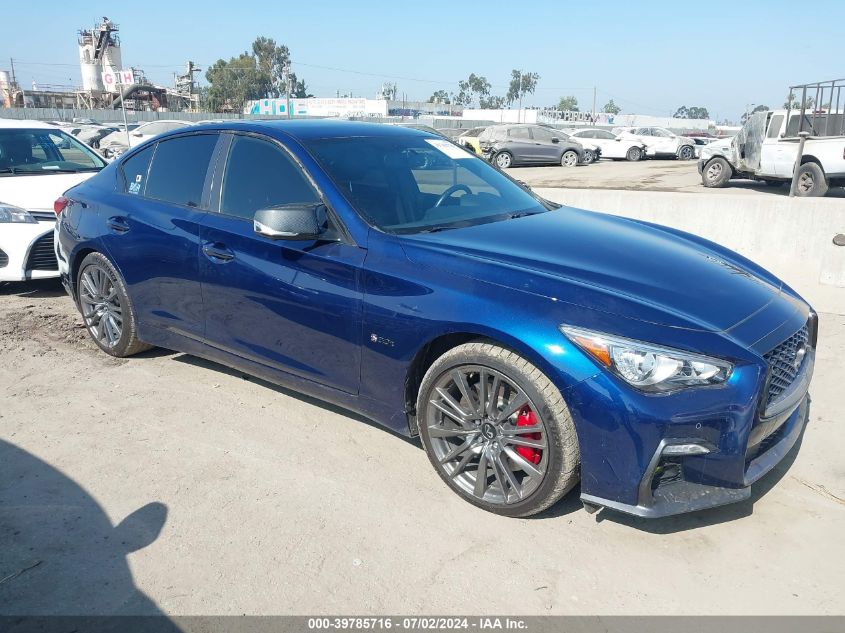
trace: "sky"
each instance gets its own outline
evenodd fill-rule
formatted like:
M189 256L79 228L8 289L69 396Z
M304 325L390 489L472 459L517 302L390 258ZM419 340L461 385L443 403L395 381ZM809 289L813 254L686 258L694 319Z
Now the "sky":
M506 93L512 68L540 74L536 92L523 100L525 105L552 106L563 96L576 95L581 110L591 110L595 86L599 110L610 98L627 113L668 116L681 105L706 107L714 120L737 120L751 104L780 107L786 98L789 85L845 77L842 35L845 13L844 0L818 0L800 11L796 3L768 0L691 2L687 0L475 1L403 0L246 2L181 0L124 2L91 0L2 0L0 11L0 70L9 70L12 57L20 84L77 86L81 83L77 47L77 29L90 28L104 15L120 26L123 66L141 68L152 82L172 86L174 72L183 72L189 58L203 68L249 49L256 36L268 36L289 47L295 73L316 97L334 97L338 92L373 98L383 82L395 82L409 100L426 100L437 89L457 92L457 82L472 73L488 78L496 95Z

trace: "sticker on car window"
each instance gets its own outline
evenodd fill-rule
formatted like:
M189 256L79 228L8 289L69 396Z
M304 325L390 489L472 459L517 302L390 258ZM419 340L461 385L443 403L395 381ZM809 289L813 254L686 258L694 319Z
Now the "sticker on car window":
M128 188L129 193L137 194L140 192L143 175L139 174L135 176L135 181L129 184L129 190Z
M473 155L450 142L446 140L436 139L425 139L429 144L443 153L450 158L455 159L468 159L473 157Z

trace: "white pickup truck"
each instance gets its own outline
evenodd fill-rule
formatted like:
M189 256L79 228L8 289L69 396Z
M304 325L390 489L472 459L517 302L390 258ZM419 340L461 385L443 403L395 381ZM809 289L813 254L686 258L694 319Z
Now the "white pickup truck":
M724 187L731 178L755 179L777 187L792 180L799 148L799 131L806 131L811 135L805 140L795 193L798 196L824 196L830 187L845 186L845 115L841 110L834 112L802 112L798 110L775 110L756 113L750 116L738 134L733 139L714 142L702 148L697 167L705 187Z

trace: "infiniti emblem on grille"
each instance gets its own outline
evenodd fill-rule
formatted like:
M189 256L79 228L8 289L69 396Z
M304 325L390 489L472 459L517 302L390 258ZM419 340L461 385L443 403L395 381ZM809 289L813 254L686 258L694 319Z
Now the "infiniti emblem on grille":
M802 344L796 351L795 358L793 362L793 367L797 370L801 365L804 358L806 354L806 347Z

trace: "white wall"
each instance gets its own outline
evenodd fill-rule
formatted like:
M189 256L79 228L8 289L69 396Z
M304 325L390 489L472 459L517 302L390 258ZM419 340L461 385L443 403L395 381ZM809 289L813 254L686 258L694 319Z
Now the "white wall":
M835 234L845 233L845 201L828 198L792 198L776 195L652 192L618 190L556 189L536 188L536 192L548 199L571 206L644 220L694 233L732 249L771 271L800 293L818 311L845 315L845 247L833 245Z

